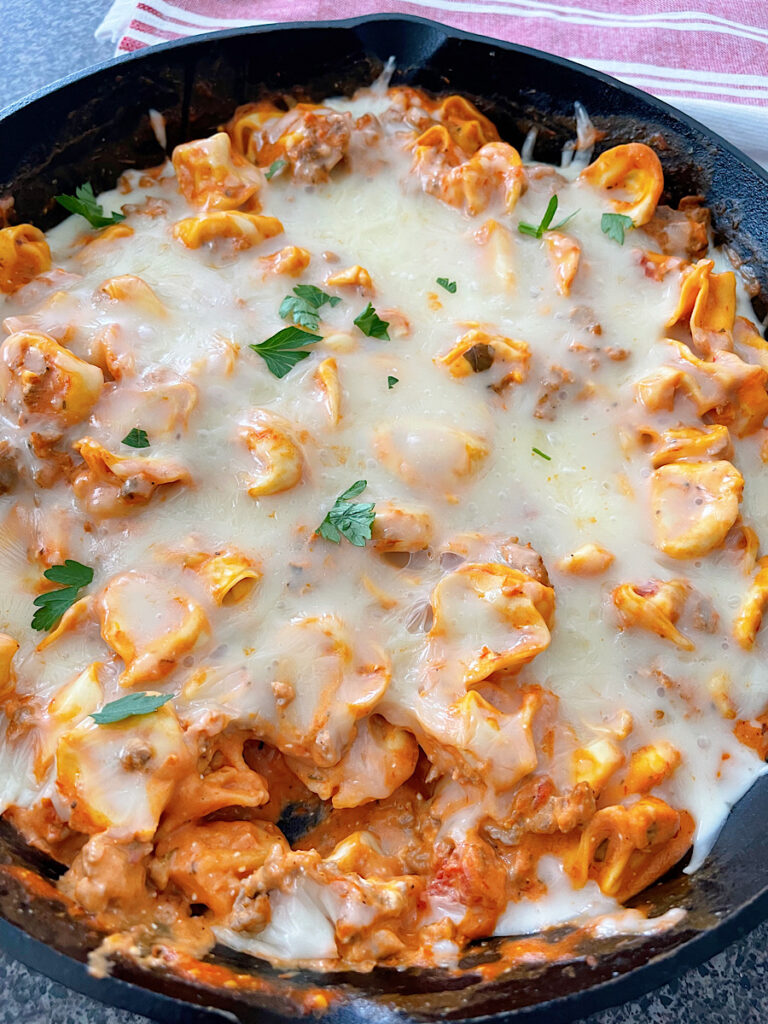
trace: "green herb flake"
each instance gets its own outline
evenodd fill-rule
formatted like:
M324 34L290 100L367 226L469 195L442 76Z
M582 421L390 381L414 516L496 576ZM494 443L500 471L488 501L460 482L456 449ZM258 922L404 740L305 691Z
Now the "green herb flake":
M274 176L279 175L289 163L285 159L279 158L272 162L268 169L265 172L265 176L267 180L271 180Z
M339 297L329 295L313 285L298 285L293 290L293 295L286 296L283 300L279 309L280 318L292 320L294 324L305 328L311 331L317 330L319 323L319 315L317 311L327 303L332 307L342 302Z
M399 382L399 378L391 375L387 377L388 390L390 390Z
M104 706L100 711L93 713L90 717L99 725L116 723L136 716L148 714L157 710L173 698L174 694L165 694L141 692L139 693L132 693L117 699Z
M535 447L532 448L532 453L546 460L547 461L551 461L551 456L545 453L539 449Z
M62 564L53 566L44 572L44 577L52 582L63 584L61 588L41 594L32 601L36 608L31 625L34 630L47 631L53 628L64 614L78 599L80 590L92 582L94 574L93 569L73 560L68 559Z
M310 345L322 340L322 336L305 331L297 327L288 327L279 331L274 335L259 344L252 344L248 346L265 361L270 372L277 378L282 378L299 362L307 358L311 354L304 350L302 346Z
M390 340L388 332L389 322L382 320L377 314L370 301L366 308L353 322L361 331L364 335L382 340Z
M436 280L437 284L439 285L451 294L455 294L457 290L457 285L456 281L451 281L446 277L438 277Z
M133 427L123 439L121 443L136 449L144 449L150 447L148 436L146 431L138 427Z
M518 222L518 229L521 233L529 235L538 239L541 239L544 233L549 227L553 219L558 207L558 198L556 194L551 197L544 214L538 226L535 226L525 222Z
M58 203L71 213L80 215L86 219L93 228L101 228L124 221L125 217L122 213L113 213L109 216L105 215L103 208L97 201L90 182L84 185L76 187L75 196L63 194L54 197Z
M612 213L604 213L601 218L601 229L604 234L622 246L625 239L625 231L633 227L634 223L631 217L625 215Z
M317 330L319 326L319 317L316 311L311 308L301 299L294 296L286 296L280 305L279 314L282 319L292 320L295 325L303 327L311 331Z
M318 309L327 303L333 307L337 305L341 302L341 298L337 296L332 296L313 285L298 285L293 290L297 296L308 303L315 308Z
M367 480L358 480L337 498L334 504L314 533L338 545L343 535L353 546L364 547L366 540L371 539L371 530L375 515L373 503L354 503L349 500L358 496L367 486Z
M553 226L551 230L558 231L562 229L567 224L580 212L580 207L578 209Z

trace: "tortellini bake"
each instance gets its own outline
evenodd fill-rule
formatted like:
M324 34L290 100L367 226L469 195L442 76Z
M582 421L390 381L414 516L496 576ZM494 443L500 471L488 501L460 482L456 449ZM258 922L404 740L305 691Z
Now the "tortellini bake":
M712 240L704 197L668 203L660 154L640 141L605 147L583 127L558 168L522 156L470 100L379 82L353 96L313 104L282 96L243 105L211 136L179 144L161 166L124 172L115 189L96 197L86 182L66 203L70 216L46 234L26 223L0 229L0 572L0 809L28 842L62 865L58 887L114 951L166 945L202 956L217 942L280 966L338 970L455 964L471 940L609 917L614 928L666 928L685 913L677 908L650 924L621 906L691 852L690 870L701 864L731 806L762 771L768 737L768 522L768 350L739 277Z

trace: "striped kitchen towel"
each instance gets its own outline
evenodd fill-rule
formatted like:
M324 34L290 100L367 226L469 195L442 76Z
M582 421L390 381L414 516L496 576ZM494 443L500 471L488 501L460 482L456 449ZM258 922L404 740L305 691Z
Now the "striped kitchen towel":
M421 15L465 30L527 45L581 62L656 95L713 128L768 168L768 0L599 0L454 0L202 0L116 0L96 33L98 38L112 38L121 54L159 42L218 29L283 22L329 20L368 14L395 13Z

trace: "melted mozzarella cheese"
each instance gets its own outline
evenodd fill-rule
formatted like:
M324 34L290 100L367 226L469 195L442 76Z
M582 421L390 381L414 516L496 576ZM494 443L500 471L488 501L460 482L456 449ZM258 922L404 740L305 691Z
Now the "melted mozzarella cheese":
M93 622L41 650L29 624L41 579L21 548L59 550L96 570L93 592L123 572L163 580L156 602L129 593L125 614L139 647L179 625L179 611L165 603L165 587L202 609L209 632L145 686L174 696L173 708L189 735L234 723L290 754L335 764L354 738L356 722L375 709L396 726L451 737L445 705L457 695L456 669L479 644L504 647L507 620L470 593L452 598L451 615L463 628L445 644L448 681L426 687L430 596L445 573L440 557L462 535L518 539L543 555L557 595L550 645L522 672L555 695L574 742L553 755L551 775L567 783L572 749L606 733L617 711L633 716L632 748L666 741L681 753L680 767L653 792L695 818L693 870L705 857L729 809L765 768L714 706L706 681L719 670L729 673L734 714L748 719L762 711L768 692L768 633L746 652L730 636L730 626L747 584L743 573L722 551L680 565L653 544L648 460L627 455L620 434L637 419L634 384L669 358L661 339L679 296L677 275L656 282L643 274L634 249L654 246L637 228L621 247L599 229L608 199L568 168L556 190L569 233L581 246L581 264L568 296L557 293L545 243L517 232L517 221L539 223L549 196L530 187L510 216L499 204L474 219L420 191L410 171L411 158L392 134L366 161L320 185L301 185L277 175L260 192L265 214L279 219L284 232L240 253L184 246L172 235L172 224L192 214L170 171L149 182L130 171L131 192L99 197L107 212L128 201L131 235L89 252L80 219L71 217L48 234L55 273L4 300L3 313L60 338L85 360L94 335L110 328L135 361L136 378L107 384L88 421L64 428L62 451L86 435L117 455L179 463L192 478L128 515L96 521L84 513L67 481L1 498L0 566L7 583L0 598L0 628L21 644L14 663L18 693L46 702L92 662L116 660ZM313 534L338 496L359 479L368 482L360 501L424 509L433 525L428 550L401 567L367 547L330 543ZM619 583L680 576L708 600L720 623L688 652L640 628L619 630L609 595ZM271 923L255 938L219 928L220 940L263 956L306 958L335 956L334 911L321 892L298 890L273 899ZM286 326L277 309L297 281L326 288L342 301L320 310L323 340L281 380L250 347ZM593 882L575 894L555 859L544 858L538 869L547 897L508 904L495 933L523 933L617 907ZM483 372L457 378L438 360L474 327L526 343L531 353L527 380L496 393ZM254 497L247 488L258 467L242 429L263 411L287 423L301 464L298 484ZM216 604L183 552L210 553L234 547L259 567L260 581L240 603ZM54 791L55 759L37 776L30 737L0 746L3 806L28 806ZM739 441L733 462L746 479L741 515L760 529L768 502L768 485L757 435ZM557 569L557 561L589 541L615 555L603 575L578 577ZM122 274L142 277L163 307L155 310L108 298L99 285ZM284 246L301 246L312 258L300 279L268 273L260 258ZM333 422L317 378L318 363L335 359L339 386L338 420ZM357 264L369 271L374 292L325 286L333 272ZM390 327L390 341L366 337L353 323L370 299ZM184 414L159 402L176 382L193 385L195 403ZM6 409L0 422L0 441L25 445L34 422L19 425ZM152 447L137 453L120 443L134 425L148 430ZM336 103L338 109L382 111L386 100L376 95ZM117 671L104 675L105 702L123 695ZM463 811L460 831L471 830L485 805L479 802ZM487 741L479 725L476 738L455 738L479 758ZM50 297L59 290L68 296L62 322ZM28 509L22 530L12 531L18 502ZM582 314L601 326L599 335L584 333ZM435 283L441 276L458 282L453 295ZM739 289L739 312L750 313L745 293Z
M516 902L510 901L505 912L496 924L496 934L500 936L534 934L548 927L565 922L578 922L588 920L597 916L616 912L619 908L615 901L604 895L594 881L589 881L582 889L574 890L560 862L553 856L544 856L539 861L537 868L538 879L546 886L546 893L537 899L524 899Z

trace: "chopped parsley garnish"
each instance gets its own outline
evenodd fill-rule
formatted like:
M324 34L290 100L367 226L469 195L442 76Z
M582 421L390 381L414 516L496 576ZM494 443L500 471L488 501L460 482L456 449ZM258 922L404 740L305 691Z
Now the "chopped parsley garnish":
M634 223L631 217L625 215L612 213L604 213L601 218L601 230L610 238L622 246L625 239L625 231L633 227Z
M335 503L317 529L315 533L332 542L338 544L343 536L354 546L363 547L366 541L371 538L371 530L375 515L373 503L353 503L349 500L360 495L367 485L367 480L358 480L337 498Z
M55 565L44 572L45 578L53 582L63 584L61 588L44 593L35 598L33 603L36 608L31 625L34 630L50 630L55 626L63 615L78 599L80 590L92 582L94 573L92 569L68 558L63 565Z
M518 230L522 233L541 239L544 233L549 227L553 219L558 207L558 199L557 195L553 195L550 200L538 227L525 222L518 222Z
M551 456L545 453L539 449L535 447L532 448L532 453L537 455L547 461L551 461Z
M387 378L388 389L390 390L399 382L399 378L395 377L396 376L389 375Z
M85 185L77 187L75 196L63 194L55 197L58 203L71 213L80 215L86 219L93 228L101 228L124 221L125 217L122 213L113 213L109 216L106 216L102 207L96 200L91 184L87 182Z
M279 314L283 319L290 319L297 325L312 330L317 330L319 323L319 316L317 311L326 303L333 307L342 302L339 297L329 295L313 285L298 285L293 290L293 295L286 296L281 303Z
M311 354L303 349L303 346L311 345L323 339L320 335L310 333L297 327L288 327L281 330L260 344L250 344L250 348L264 359L270 372L278 378L282 378L299 362L307 358Z
M572 219L580 212L580 207L578 209L553 226L551 230L555 230L556 231L561 229Z
M326 303L330 304L332 307L337 305L341 302L341 298L337 296L332 296L313 285L298 285L293 290L298 297L312 305L315 308L320 308Z
M138 427L133 427L123 439L121 443L136 449L142 449L150 447L148 436L146 431Z
M389 322L382 320L377 314L370 301L366 308L353 322L366 336L376 338L382 340L390 340L388 332Z
M281 158L279 158L272 162L268 169L265 172L265 176L267 180L271 180L274 176L279 174L284 168L288 166L288 161Z
M518 222L518 230L522 233L530 235L540 240L547 230L559 230L565 226L580 210L578 209L550 228L550 226L558 207L558 195L553 195L550 200L544 215L538 227L524 222Z
M129 718L154 712L173 698L174 694L153 694L145 692L133 693L117 699L104 706L100 711L93 713L90 717L98 724L112 724Z
M446 277L438 277L436 280L437 284L442 287L451 294L455 294L457 290L457 285L456 281L451 281Z

